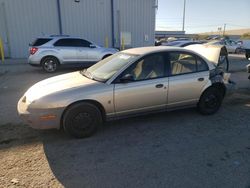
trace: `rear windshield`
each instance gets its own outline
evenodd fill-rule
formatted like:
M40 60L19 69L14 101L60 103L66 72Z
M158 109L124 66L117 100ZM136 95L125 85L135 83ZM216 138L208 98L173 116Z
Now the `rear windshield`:
M40 46L50 41L51 40L53 39L47 38L39 38L35 40L32 44L32 46Z

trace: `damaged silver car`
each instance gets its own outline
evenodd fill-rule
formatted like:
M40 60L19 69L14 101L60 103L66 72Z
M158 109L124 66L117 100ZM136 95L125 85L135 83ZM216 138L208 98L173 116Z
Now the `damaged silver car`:
M170 110L196 106L200 113L208 115L218 111L226 94L235 86L230 80L230 74L224 72L222 66L224 60L227 54L223 54L222 47L201 45L190 45L184 48L176 47L146 47L130 49L117 53L101 61L85 70L61 75L44 80L33 85L20 99L17 106L19 115L32 127L39 129L63 128L66 132L75 137L80 138L87 137L95 133L99 126L105 121L132 116L148 113L166 111Z

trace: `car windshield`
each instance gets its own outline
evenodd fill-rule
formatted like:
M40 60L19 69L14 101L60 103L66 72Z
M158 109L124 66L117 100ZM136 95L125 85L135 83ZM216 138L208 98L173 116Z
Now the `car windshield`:
M122 68L138 57L138 55L133 55L120 52L121 53L117 53L109 57L102 60L81 73L85 76L91 79L92 79L103 82L107 81L109 79L115 74Z

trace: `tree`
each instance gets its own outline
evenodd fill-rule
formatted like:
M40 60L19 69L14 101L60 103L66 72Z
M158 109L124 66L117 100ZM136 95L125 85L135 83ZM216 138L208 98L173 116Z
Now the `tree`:
M245 32L242 36L241 34L241 39L250 39L250 32L246 33Z
M197 40L205 40L210 36L208 35L199 35L197 34L194 38Z

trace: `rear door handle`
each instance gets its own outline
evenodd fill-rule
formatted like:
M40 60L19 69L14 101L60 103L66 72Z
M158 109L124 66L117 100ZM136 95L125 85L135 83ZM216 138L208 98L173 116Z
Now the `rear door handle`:
M198 78L198 81L204 81L204 78Z
M161 88L165 85L161 84L158 84L154 86L157 88Z

